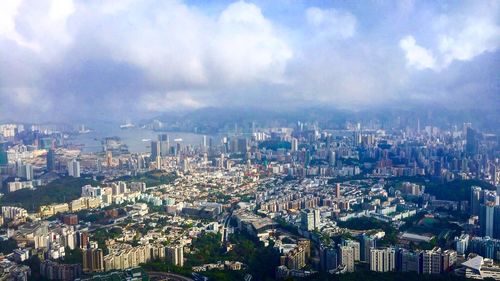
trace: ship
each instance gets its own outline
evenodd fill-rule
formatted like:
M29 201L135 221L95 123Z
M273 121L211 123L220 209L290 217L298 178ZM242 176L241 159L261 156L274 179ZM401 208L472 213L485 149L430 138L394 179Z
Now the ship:
M181 138L177 138L173 140L176 142L181 142L184 140Z
M120 128L123 129L127 129L135 127L136 126L129 121L126 121L125 124L120 125Z
M82 125L79 126L79 128L78 133L81 134L85 134L90 132L90 130L85 127L86 126L82 124Z

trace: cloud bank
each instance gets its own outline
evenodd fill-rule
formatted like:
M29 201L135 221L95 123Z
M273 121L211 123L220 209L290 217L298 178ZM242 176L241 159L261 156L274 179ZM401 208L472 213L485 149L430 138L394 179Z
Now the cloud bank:
M296 108L319 105L356 110L378 106L436 102L452 107L499 106L500 78L500 5L498 1L476 1L448 4L418 1L402 1L395 5L379 1L363 2L335 1L329 5L313 1L294 2L292 6L280 2L239 1L219 3L139 0L113 1L53 0L15 0L0 2L0 119L64 121L92 117L118 119L153 115L170 111L182 111L208 107L242 107L281 110L287 107Z

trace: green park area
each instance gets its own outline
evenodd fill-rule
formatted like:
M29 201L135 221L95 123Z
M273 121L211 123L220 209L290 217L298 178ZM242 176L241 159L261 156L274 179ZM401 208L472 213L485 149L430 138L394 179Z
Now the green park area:
M82 178L64 177L53 181L44 186L37 187L35 190L27 189L23 189L13 192L7 193L2 197L0 199L0 205L4 205L15 206L24 208L29 212L37 212L40 206L55 203L66 203L72 200L79 198L81 194L81 187L87 184L98 185L98 182L91 180L93 179Z
M228 261L240 261L246 265L241 271L224 270L212 270L199 273L207 277L211 280L242 280L246 274L251 274L254 280L274 280L275 272L275 267L279 265L279 254L273 249L273 245L265 246L251 237L244 234L234 234L229 236L230 242L234 245L232 251L226 252L222 244L220 234L205 234L193 241L192 249L191 253L185 255L186 260L185 264L182 268L166 264L163 262L153 262L142 265L146 270L157 271L166 271L175 272L180 274L189 275L193 266L198 266L209 263L214 263Z
M388 186L400 186L404 182L409 182L417 184L421 186L425 186L425 192L435 196L439 200L462 201L469 200L471 187L474 186L478 186L484 189L494 190L496 187L484 181L473 179L457 179L447 182L427 177L415 177L396 177L388 179Z
M385 232L384 238L379 241L379 246L388 245L394 245L397 241L397 235L398 231L389 223L384 222L377 220L373 218L365 217L358 218L353 218L346 221L338 221L337 224L339 227L348 229L353 230L364 231L368 234L373 231L380 230Z
M164 184L168 184L173 183L177 176L175 173L170 173L159 171L151 171L135 176L124 176L117 179L117 181L134 182L145 182L147 187L156 186Z

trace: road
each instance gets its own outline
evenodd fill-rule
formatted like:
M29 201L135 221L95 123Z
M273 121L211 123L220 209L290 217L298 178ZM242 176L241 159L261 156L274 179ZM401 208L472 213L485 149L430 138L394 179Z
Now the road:
M231 217L232 217L233 210L232 207L229 211L228 216L225 218L223 226L223 238L222 236L223 241L222 241L223 243L227 242L228 238L228 233L227 229L229 225Z
M148 272L150 271L146 272L151 280L162 280L181 281L194 281L193 279L180 275L172 273L166 272Z

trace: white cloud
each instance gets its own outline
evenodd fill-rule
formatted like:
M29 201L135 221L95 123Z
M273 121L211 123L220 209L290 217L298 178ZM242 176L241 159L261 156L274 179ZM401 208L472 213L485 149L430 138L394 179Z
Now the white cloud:
M425 48L417 44L413 36L406 36L400 40L400 47L405 51L408 65L420 69L429 68L437 71L441 71L449 66L455 61L470 61L475 57L486 52L493 52L497 50L500 45L500 26L498 22L500 9L500 2L496 1L486 2L484 4L470 7L463 7L464 13L434 15L429 22L424 23L422 28L427 30L426 34L429 47Z
M72 0L11 0L0 2L0 102L12 112L37 111L50 107L70 111L75 104L81 104L88 112L120 110L151 111L190 109L208 106L263 106L263 99L269 108L292 104L299 106L315 104L341 106L354 108L412 97L414 91L435 98L436 87L445 95L463 80L463 70L450 66L457 61L471 61L484 52L495 52L500 44L498 3L493 5L475 2L471 5L461 4L445 10L438 5L409 0L394 6L373 4L378 13L364 14L364 9L350 9L353 5L346 3L335 4L335 8L297 6L284 8L273 2L258 5L240 0L225 6L209 4L188 4L182 0L112 0L102 1ZM42 107L28 101L43 99L49 101ZM434 79L433 84L422 91L419 87ZM440 72L439 76L425 71L410 71L428 69ZM491 66L482 77L487 77L493 71ZM389 19L383 17L388 14L396 16ZM96 107L101 100L105 106Z
M131 2L128 7L120 6L114 10L107 7L104 13L89 19L93 24L103 28L100 32L99 39L104 45L113 50L112 56L115 60L128 62L143 68L154 81L172 86L171 84L190 85L197 87L209 87L215 84L220 85L258 81L279 82L282 78L286 63L294 54L284 39L279 36L270 21L264 17L258 6L241 1L231 4L215 18L209 17L180 2L170 1L155 5L153 9L139 9L136 2ZM114 12L114 17L128 19L122 23L105 24L110 9Z
M169 91L171 92L159 93L149 93L143 94L139 102L141 106L145 108L149 111L157 112L170 111L177 111L189 109L195 109L203 107L208 105L203 103L201 97L202 93L191 92L183 91Z
M311 7L306 10L306 17L309 24L313 27L324 37L342 38L343 39L352 37L355 34L357 21L355 17L350 13L346 11L342 11L334 9L322 9L315 7Z
M35 50L39 47L37 45L27 41L16 29L16 18L19 12L19 8L22 3L22 0L13 0L11 1L6 1L0 5L0 38L3 37L6 39L11 40L23 47L28 48Z
M407 36L400 40L399 45L405 52L405 54L407 61L407 65L419 69L424 69L428 68L433 69L436 67L436 62L434 57L430 51L416 44L415 39L411 36Z
M438 49L442 57L442 63L445 67L452 63L454 60L467 61L484 52L491 52L497 49L500 45L500 26L497 25L492 18L484 17L480 17L478 18L468 18L464 20L464 23L457 26L453 23L449 23L446 25L448 32L444 32L439 35L439 39Z
M264 17L259 7L242 1L238 1L228 6L221 14L216 24L215 29L214 36L211 41L210 59L215 65L215 71L220 73L220 76L232 83L241 82L247 82L255 80L260 81L281 82L287 61L293 56L293 52L286 42L276 34L271 22Z

